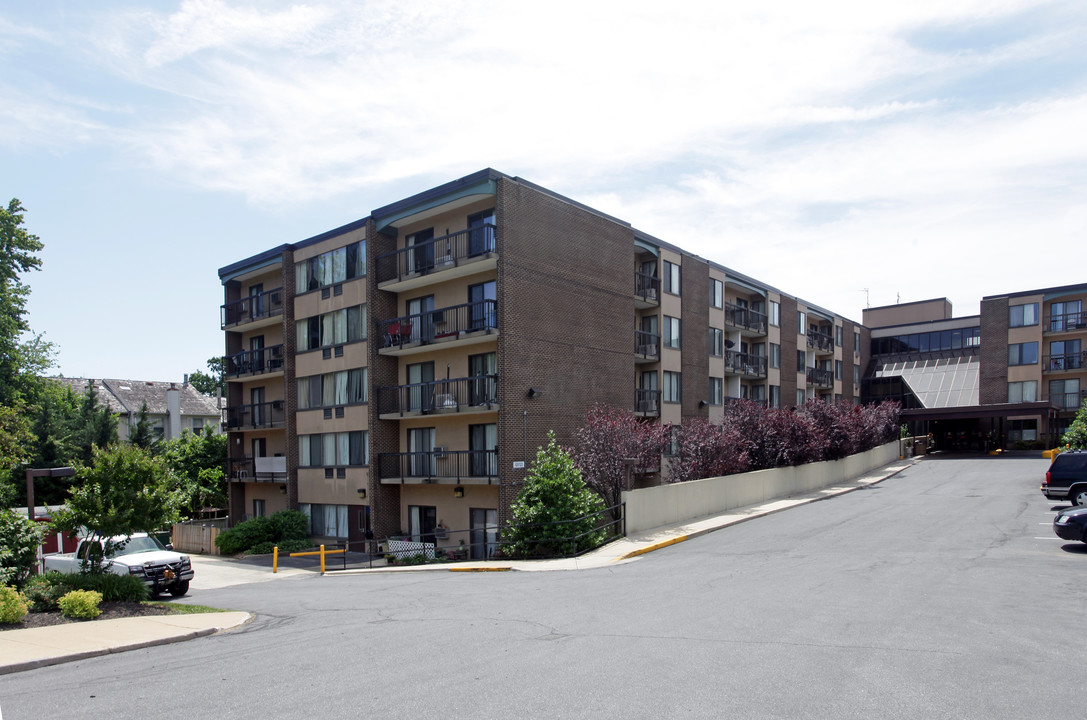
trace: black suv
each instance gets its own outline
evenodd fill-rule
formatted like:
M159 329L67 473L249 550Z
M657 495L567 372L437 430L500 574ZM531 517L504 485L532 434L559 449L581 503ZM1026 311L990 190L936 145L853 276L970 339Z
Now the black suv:
M1061 453L1054 458L1041 486L1041 490L1048 499L1055 500L1066 500L1080 506L1087 505L1087 450L1075 450Z

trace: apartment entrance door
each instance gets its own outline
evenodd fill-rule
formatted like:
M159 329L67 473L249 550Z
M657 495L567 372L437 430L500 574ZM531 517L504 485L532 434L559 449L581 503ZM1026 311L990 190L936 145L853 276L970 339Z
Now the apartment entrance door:
M496 353L490 352L481 354L469 355L468 360L470 383L469 406L489 405L497 402L496 392L497 392L495 375L497 372Z
M263 426L266 413L265 398L265 390L262 386L250 389L251 411L251 424L254 428Z
M434 454L435 440L435 428L430 427L426 428L412 428L408 430L409 469L411 477L421 477L426 478L433 477L436 473Z
M432 404L434 373L434 361L430 361L422 363L411 364L406 367L408 385L406 389L408 410L412 412L429 412L432 408Z
M493 252L495 248L494 232L494 210L469 215L467 222L469 231L468 255L473 257L487 252Z
M476 477L497 477L497 453L488 452L497 449L497 425L493 424L475 424L469 425L470 464L469 475Z
M469 330L473 331L497 327L495 314L496 286L496 280L468 286L469 318Z
M498 545L498 531L497 510L488 508L470 508L470 558L474 560L483 560L491 558Z
M260 318L263 314L263 283L258 283L249 287L249 306L251 318Z
M408 321L411 325L410 342L429 342L433 340L434 334L434 295L428 295L407 301Z
M408 272L413 273L427 273L434 267L434 258L433 227L416 233L407 238L407 245L409 249L407 254Z

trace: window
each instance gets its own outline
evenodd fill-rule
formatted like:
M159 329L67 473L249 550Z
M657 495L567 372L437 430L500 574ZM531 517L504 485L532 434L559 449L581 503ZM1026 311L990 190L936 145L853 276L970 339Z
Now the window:
M798 311L797 315L798 323L798 333L802 335L806 334L807 323L806 318L806 313L802 311Z
M806 394L804 389L798 389L796 393L796 406L803 406L806 400Z
M1050 342L1050 355L1046 363L1045 369L1049 371L1056 371L1080 369L1083 365L1083 357L1081 353L1081 339L1054 341Z
M296 263L296 295L349 280L366 277L366 241L364 240Z
M348 519L348 505L342 505L299 503L299 510L310 517L310 534L315 536L324 537L347 538L349 534Z
M663 376L662 401L670 403L677 403L681 402L681 372L664 371Z
M1009 429L1007 435L1007 440L1012 443L1021 441L1030 442L1038 440L1037 431L1037 420L1011 420L1009 423Z
M344 432L304 435L299 435L299 467L318 467L351 466L360 467L369 465L368 431Z
M1038 303L1027 303L1029 304L1013 305L1009 307L1009 326L1014 327L1033 326L1038 324Z
M298 352L333 346L366 339L366 305L363 304L330 312L296 321L296 347Z
M1018 343L1009 345L1009 349L1008 362L1009 366L1038 364L1038 342L1029 342L1027 343Z
M719 357L723 355L723 331L720 329L711 327L709 330L709 350L711 356Z
M680 266L664 260L663 265L664 270L663 283L663 291L680 296Z
M709 404L714 405L722 405L723 401L723 378L715 377L709 377Z
M776 327L780 325L780 303L773 301L769 301L769 311L768 318L769 324Z
M853 381L855 385L860 385L860 369L859 365L853 365Z
M843 329L841 326L835 325L835 343L837 347L841 347L843 343Z
M774 343L769 343L769 358L768 360L770 368L781 368L781 345Z
M768 406L772 408L776 408L780 409L781 405L781 399L780 386L769 385Z
M266 501L263 499L253 499L253 517L264 517L266 514Z
M1050 331L1058 332L1074 329L1085 326L1085 319L1082 314L1082 301L1078 300L1067 302L1053 302L1050 307Z
M199 435L203 432L204 426L204 418L197 417L192 419L192 431L194 435Z
M1072 410L1079 408L1083 399L1080 394L1080 379L1062 379L1049 381L1049 398L1051 402L1061 409Z
M860 332L855 330L854 335L854 354L859 356L860 352Z
M1034 402L1037 400L1037 381L1025 381L1021 382L1008 382L1008 403Z
M664 347L676 349L680 349L680 319L667 316L664 316L663 321L663 343Z
M749 387L748 394L749 399L762 405L766 403L766 385L753 385ZM748 386L742 386L747 390Z
M805 372L806 366L806 351L798 350L797 353L797 372Z
M835 375L835 379L839 381L843 379L843 365L842 361L835 360L835 366L834 371Z
M710 281L710 296L712 308L723 308L723 283L719 280L711 278Z
M359 368L300 378L298 382L298 409L303 410L363 403L368 402L368 368Z

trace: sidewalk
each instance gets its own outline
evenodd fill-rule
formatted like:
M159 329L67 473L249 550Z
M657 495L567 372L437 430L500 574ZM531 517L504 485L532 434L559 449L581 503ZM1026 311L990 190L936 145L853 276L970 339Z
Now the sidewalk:
M193 639L236 627L249 621L253 616L245 612L215 613L129 618L0 632L0 675L112 653ZM921 458L913 458L894 462L849 482L806 494L737 509L731 512L660 528L617 540L597 550L577 558L521 561L487 561L447 564L341 570L327 573L328 577L374 573L526 571L580 570L607 567L631 561L644 554L742 522L861 489L882 481L909 467ZM241 582L272 581L310 571L292 571L273 575L270 570L256 568ZM238 562L215 557L213 565L237 568ZM211 585L225 586L238 583L224 577ZM198 563L208 559L196 555Z

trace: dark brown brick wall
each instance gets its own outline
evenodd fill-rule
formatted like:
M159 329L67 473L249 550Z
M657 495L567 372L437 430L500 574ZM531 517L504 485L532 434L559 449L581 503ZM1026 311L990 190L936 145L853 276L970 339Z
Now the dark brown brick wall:
M286 420L286 436L287 496L288 507L297 511L299 502L298 483L298 449L296 419L297 401L297 387L295 367L296 332L294 303L296 274L294 268L293 251L287 248L282 255L282 285L284 292L284 307L282 331L285 354L283 381L285 385L284 389Z
M794 298L781 297L781 324L780 328L781 338L781 404L783 408L791 407L796 404L797 381L797 335L798 331L797 312L797 304Z
M980 357L979 400L981 405L989 404L1006 403L1008 394L1008 334L1009 300L1005 297L985 300L981 302L980 325L981 338Z
M547 431L554 430L560 444L572 445L574 431L583 423L586 411L597 402L632 410L636 380L632 353L635 323L633 296L634 247L632 230L508 178L499 181L496 212L498 263L498 362L500 414L498 423L499 467L503 482L499 499L499 521L505 520L525 474L511 469L515 460L534 461L536 448L545 444ZM540 389L541 398L527 399L529 387Z
M708 418L708 406L699 407L699 402L709 399L709 268L708 263L684 254L681 265L682 315L681 319L682 379L682 406L681 413L683 418Z

